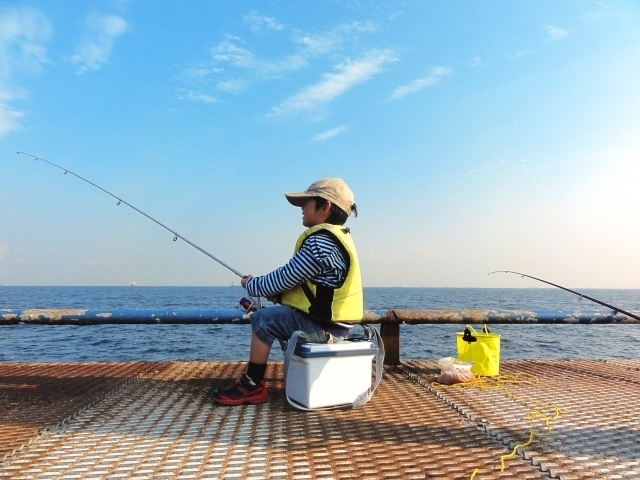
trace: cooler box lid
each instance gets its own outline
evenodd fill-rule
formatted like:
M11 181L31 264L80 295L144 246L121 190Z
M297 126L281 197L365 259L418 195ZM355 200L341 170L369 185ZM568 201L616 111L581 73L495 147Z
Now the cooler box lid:
M373 345L373 343L366 341L345 341L331 344L307 343L298 344L295 349L294 354L302 358L327 357L369 355L374 355L378 353L378 348Z

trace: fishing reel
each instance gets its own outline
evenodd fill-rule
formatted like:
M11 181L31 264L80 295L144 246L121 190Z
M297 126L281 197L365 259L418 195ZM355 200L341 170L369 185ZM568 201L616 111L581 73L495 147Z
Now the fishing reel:
M239 306L244 312L246 314L257 311L262 308L261 300L260 297L242 297L239 301Z

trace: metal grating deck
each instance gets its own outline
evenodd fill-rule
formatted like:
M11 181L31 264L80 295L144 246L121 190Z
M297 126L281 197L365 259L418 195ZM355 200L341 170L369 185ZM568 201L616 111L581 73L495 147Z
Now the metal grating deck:
M501 364L501 375L522 372L537 376L539 383L533 385L523 384L506 385L513 397L501 389L456 388L435 388L430 385L424 387L454 407L466 418L473 419L494 439L511 447L528 441L530 428L537 425L536 431L544 431L542 421L527 422L524 415L532 408L552 413L552 409L542 407L554 405L567 408L557 419L550 422L551 435L539 437L528 447L522 449L522 457L553 478L572 479L640 479L640 361L506 361ZM419 383L432 379L437 372L435 363L421 362L406 362L403 368L417 377Z
M401 368L389 368L372 401L360 409L306 413L290 409L283 395L280 364L270 364L267 374L270 402L259 406L223 407L211 404L203 392L206 385L226 385L244 370L243 364L203 362L47 364L0 364L0 451L8 455L0 464L1 479L83 479L122 478L177 479L314 478L468 479L478 467L477 479L570 479L640 478L640 361L504 361L501 373L526 372L535 374L540 380L537 385L516 384L508 388L518 395L570 408L552 423L552 435L538 439L507 463L504 473L500 473L499 457L508 452L510 446L527 439L530 423L523 418L531 406L510 397L502 391L469 387L433 388L430 384L438 374L436 362L405 362Z
M30 363L0 363L0 462L37 438L42 428L62 422L98 401L112 391L135 378L137 374L148 370L156 364L145 362L109 363L94 363L65 364L47 363L34 364Z

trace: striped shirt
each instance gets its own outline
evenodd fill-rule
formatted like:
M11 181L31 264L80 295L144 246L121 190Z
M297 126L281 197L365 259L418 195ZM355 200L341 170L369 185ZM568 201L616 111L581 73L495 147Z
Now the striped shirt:
M323 233L317 233L307 238L303 243L299 251L283 266L265 275L249 279L246 285L247 292L254 297L260 296L265 297L277 295L309 280L321 285L334 288L339 287L345 280L347 273L347 262L341 249L331 235Z

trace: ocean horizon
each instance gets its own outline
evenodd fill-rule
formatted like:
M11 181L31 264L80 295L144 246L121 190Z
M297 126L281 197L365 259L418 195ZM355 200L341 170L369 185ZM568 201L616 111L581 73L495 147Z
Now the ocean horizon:
M251 327L247 325L134 325L58 326L17 324L0 326L0 362L124 361L138 360L153 361L178 360L229 361L247 360ZM198 309L235 308L246 291L238 286L195 287L177 286L0 286L0 309L57 308L101 309ZM592 325L519 325L495 325L491 330L501 334L501 359L640 359L640 324ZM365 287L365 310L405 309L586 310L609 312L606 308L560 289L532 287L524 288L464 288L396 287ZM436 359L456 355L455 334L463 329L463 325L401 325L400 342L401 359ZM640 289L583 289L579 292L634 313L640 312ZM271 353L271 360L282 360L281 348L275 343Z

